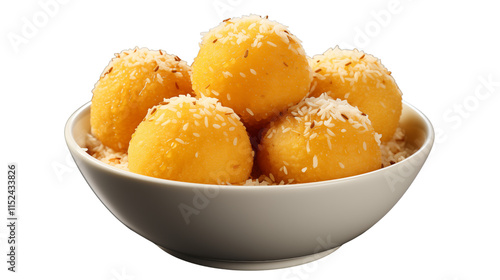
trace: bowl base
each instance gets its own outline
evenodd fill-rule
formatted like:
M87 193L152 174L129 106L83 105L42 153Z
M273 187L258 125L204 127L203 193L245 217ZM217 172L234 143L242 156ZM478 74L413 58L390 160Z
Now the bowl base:
M264 270L284 268L308 263L324 257L336 251L340 246L328 250L313 254L299 257L283 259L263 261L233 261L229 260L207 259L188 255L171 250L158 245L164 251L180 259L193 263L210 267L234 270Z

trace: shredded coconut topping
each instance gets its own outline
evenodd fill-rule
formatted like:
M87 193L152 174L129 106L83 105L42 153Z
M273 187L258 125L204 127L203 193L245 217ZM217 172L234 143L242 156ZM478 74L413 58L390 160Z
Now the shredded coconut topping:
M216 98L206 97L203 96L198 99L188 94L186 95L182 95L166 99L161 103L149 109L145 119L150 119L154 113L158 110L172 110L178 112L176 107L180 107L184 103L189 103L201 105L202 107L197 114L193 114L193 117L197 119L202 119L204 114L206 119L206 115L211 115L213 110L218 114L231 116L227 119L231 122L231 119L239 120L240 119L238 115L234 113L233 109L223 106Z
M118 64L123 64L127 67L133 67L142 66L140 69L145 72L148 71L145 65L155 64L153 71L157 72L158 70L169 71L180 77L183 76L182 72L186 72L190 73L190 68L187 63L176 56L168 54L164 51L160 50L157 51L146 48L137 48L122 51L121 53L115 54L115 56L101 74L101 78L104 78L107 74L112 73L113 68ZM136 69L132 73L131 71L129 78L133 80L137 74ZM163 79L160 73L156 73L157 80L161 83Z
M303 133L311 140L318 136L316 132L311 133L312 127L318 126L322 126L326 127L326 131L329 136L335 137L333 131L329 129L335 125L331 122L335 120L349 123L353 128L358 129L363 128L364 130L368 130L368 126L371 126L371 123L367 116L362 113L357 107L354 107L344 100L336 99L331 98L326 92L317 97L312 97L306 98L296 105L289 108L288 110L295 119L300 122L304 122L305 128ZM319 121L311 121L315 116L319 116L321 120ZM376 140L380 136L375 136Z
M238 45L249 40L252 40L251 47L257 48L261 47L263 42L272 47L277 47L277 42L268 41L265 35L267 34L274 33L279 36L282 42L286 44L295 43L290 49L295 53L301 54L305 54L305 52L301 45L301 41L298 38L288 31L288 27L277 22L272 21L265 17L264 18L257 15L250 15L239 18L232 18L224 21L220 24L212 29L208 32L202 33L202 40L201 44L234 44ZM257 36L251 36L247 33L252 30L258 31ZM244 55L248 55L247 51Z
M327 75L338 76L342 82L349 82L351 86L360 80L365 82L369 79L376 79L379 81L375 87L385 87L383 80L379 77L387 77L393 79L390 76L391 72L384 66L379 59L356 49L352 50L341 50L338 46L333 49L329 49L325 53L315 56L309 60L313 73L314 78L320 80L325 80ZM350 95L347 93L345 97L346 98Z

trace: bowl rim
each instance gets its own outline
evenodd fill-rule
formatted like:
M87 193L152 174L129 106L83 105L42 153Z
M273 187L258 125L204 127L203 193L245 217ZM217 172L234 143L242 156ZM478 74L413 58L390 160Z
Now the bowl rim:
M414 111L425 124L425 131L427 134L425 140L420 148L410 156L402 161L389 166L372 171L352 176L341 178L315 182L291 184L279 185L224 185L195 183L171 180L152 177L131 172L109 165L93 157L77 144L73 136L72 131L75 124L75 120L81 118L83 113L90 110L91 101L87 102L75 111L68 119L65 125L64 132L66 143L73 157L78 156L87 163L96 168L99 168L118 176L123 176L129 179L139 180L158 185L162 187L171 188L171 186L203 189L224 187L224 189L240 191L273 191L278 188L282 188L290 190L328 186L332 188L332 185L340 184L347 181L356 180L360 178L371 176L378 173L385 172L389 172L394 169L427 151L429 153L432 148L435 136L434 129L431 122L422 112L412 105L403 100L402 103Z

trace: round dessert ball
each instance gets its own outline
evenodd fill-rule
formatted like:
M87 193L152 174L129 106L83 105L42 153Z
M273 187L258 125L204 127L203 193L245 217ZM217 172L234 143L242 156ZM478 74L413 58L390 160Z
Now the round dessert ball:
M222 106L216 99L205 97L197 99L188 95L183 95L168 99L149 110L144 120L140 123L132 137L128 151L129 170L136 173L159 178L188 182L214 184L239 184L244 182L249 178L253 163L253 152L246 129L232 109Z
M311 88L312 96L318 96L326 91L334 98L346 99L351 105L356 106L363 112L368 115L376 132L382 134L382 141L387 141L391 139L399 124L402 108L402 94L391 74L381 63L380 60L371 55L356 50L342 50L337 47L336 48L327 50L324 54L314 56L310 61L314 73L313 82Z
M275 121L271 122L267 128L257 152L257 161L262 173L276 182L295 183L303 183L334 179L355 175L379 169L381 165L380 135L375 132L367 116L344 100L334 99L325 94L318 96L307 98L289 109L287 113Z
M224 106L231 107L240 116L247 127L254 131L279 113L292 105L297 103L308 94L312 77L312 72L299 39L290 33L285 26L273 21L253 15L240 18L235 18L226 20L203 36L199 52L192 65L192 83L195 94L218 98Z
M161 50L155 51L144 48L122 51L113 58L94 87L91 108L91 121L92 133L106 146L120 152L126 152L133 132L146 114L148 109L162 101L162 99L192 92L190 77L190 68L186 63L176 56L170 55Z

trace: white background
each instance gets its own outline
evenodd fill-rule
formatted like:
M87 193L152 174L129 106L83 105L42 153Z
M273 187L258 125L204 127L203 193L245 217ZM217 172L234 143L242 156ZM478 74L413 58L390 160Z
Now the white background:
M355 1L278 1L222 0L193 1L77 1L27 1L2 1L0 5L1 157L1 183L6 186L6 163L13 161L19 163L19 229L18 274L6 272L6 188L1 188L0 213L0 279L103 279L108 280L151 279L385 279L437 279L441 280L500 279L500 184L498 180L499 162L500 51L498 6L492 1L413 1L405 0ZM202 32L217 25L222 19L251 13L265 15L288 26L302 41L308 55L318 54L338 44L342 47L357 47L382 59L382 63L392 72L407 101L423 111L433 122L437 135L435 146L426 164L408 191L394 208L375 226L334 253L318 261L293 268L254 272L221 270L199 266L176 259L128 229L112 216L94 195L70 159L63 137L63 127L70 114L92 98L91 91L100 74L114 53L137 46L166 50L191 64L197 53Z

